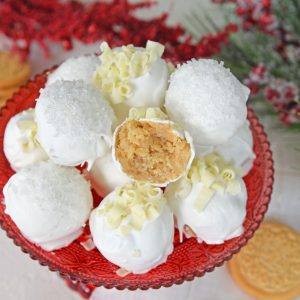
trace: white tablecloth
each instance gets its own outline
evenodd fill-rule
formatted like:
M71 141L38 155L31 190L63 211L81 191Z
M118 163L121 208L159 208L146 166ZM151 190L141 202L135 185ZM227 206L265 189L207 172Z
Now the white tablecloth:
M14 246L13 242L7 238L4 232L0 229L0 299L11 300L72 300L81 299L79 295L68 289L61 279L56 274L41 266L36 262L31 260L28 255L23 254L18 247ZM261 118L267 129L274 154L275 166L275 179L274 190L271 203L266 217L275 219L285 223L300 231L300 190L299 186L300 172L300 133L288 131L279 126L273 119ZM232 280L225 265L208 274L191 282L187 282L179 286L174 286L170 288L162 288L158 290L138 291L133 292L127 291L107 290L103 288L96 289L92 297L93 300L99 299L120 300L153 300L157 299L190 300L198 299L205 300L213 300L224 299L229 300L252 299L240 290ZM77 42L71 52L63 52L60 45L51 45L52 57L46 60L38 48L34 47L30 58L33 66L33 70L35 74L71 56L84 53L92 53L98 50L98 44L86 46ZM170 7L170 3L173 1L171 23L181 20L189 9L198 2L194 0L184 1L160 0L160 6L151 10L150 14L140 13L144 16L153 15ZM0 48L5 48L7 41L0 36ZM203 5L208 5L208 1L203 1ZM216 7L211 9L216 11Z

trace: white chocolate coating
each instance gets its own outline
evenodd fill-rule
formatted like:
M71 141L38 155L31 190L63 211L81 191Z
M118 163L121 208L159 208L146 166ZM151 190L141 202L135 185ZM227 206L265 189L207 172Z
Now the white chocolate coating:
M87 173L87 177L90 181L92 186L100 196L104 197L111 192L118 186L121 186L133 180L118 169L114 163L112 157L111 150L104 155L104 156L97 159L94 163L91 170Z
M92 84L92 79L93 73L100 64L99 58L95 55L85 55L87 56L72 57L68 59L58 66L48 77L46 85L47 86L58 80L82 80L88 84Z
M171 119L177 122L190 133L196 145L215 145L225 143L228 139L234 135L238 128L242 126L246 120L247 112L246 103L249 93L249 89L238 81L236 77L227 69L223 65L214 60L208 59L192 59L177 68L171 76L169 88L166 93L165 107Z
M37 138L50 158L57 164L69 166L76 166L88 161L90 167L95 159L105 154L111 145L112 131L112 127L115 120L115 116L112 109L97 90L82 81L57 81L42 90L36 105L36 118L38 126L38 131Z
M29 240L39 245L46 250L50 251L67 246L81 234L92 208L92 197L89 184L76 169L57 166L50 161L38 163L23 169L11 177L5 186L3 190L6 208L5 212L10 216L25 237Z
M164 98L168 83L169 75L168 67L166 62L162 59L157 59L146 73L140 77L129 80L133 88L132 95L127 99L126 103L131 107L162 107L164 103Z
M197 237L199 242L205 241L208 244L220 244L227 240L238 236L243 233L243 223L246 213L247 190L242 179L240 179L241 191L238 195L232 195L228 193L217 192L212 197L203 210L200 212L195 209L195 203L199 195L203 188L203 184L201 182L193 183L189 192L184 198L180 196L179 188L180 182L176 182L169 185L166 190L165 195L177 221L177 226L182 235L184 225L188 225L193 230Z
M128 45L111 49L107 43L103 42L100 47L102 54L99 56L101 63L94 73L94 85L98 87L106 98L111 104L118 118L118 123L123 122L127 116L128 112L131 107L162 107L164 103L165 93L167 88L170 73L168 65L161 57L164 50L164 46L156 42L148 41L145 48Z
M114 104L113 106L119 122L120 123L125 120L131 107L163 107L164 103L165 95L168 84L169 74L167 63L163 59L159 59L155 61L147 73L137 78L131 79L130 83L132 87L132 92L128 99L124 103Z
M11 118L6 127L4 137L4 143L3 148L5 155L11 166L15 171L17 171L24 167L28 166L36 162L49 159L47 155L41 146L36 139L36 134L37 126L35 120L35 114L34 109L28 109L18 114Z
M140 231L133 229L126 235L122 235L117 229L111 229L105 221L104 216L99 214L99 209L103 208L105 204L114 200L115 192L109 194L91 214L90 221L90 227L95 245L106 259L124 269L135 274L141 274L145 273L166 261L168 256L173 250L174 226L173 215L168 206L164 204L160 212L158 217L151 221L146 221Z
M248 120L228 141L222 144L214 146L199 146L195 145L196 154L200 155L204 155L210 152L216 152L223 156L225 160L229 162L238 170L240 175L243 176L247 175L253 166L253 162L255 158L255 154L253 151L253 137L249 125Z

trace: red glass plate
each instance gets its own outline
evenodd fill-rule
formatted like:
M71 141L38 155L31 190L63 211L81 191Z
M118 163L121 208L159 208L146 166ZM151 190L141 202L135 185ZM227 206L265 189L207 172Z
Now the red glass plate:
M247 215L244 223L245 231L243 235L219 245L198 244L195 239L188 239L179 244L178 233L175 234L174 251L169 257L166 263L161 265L147 273L142 275L135 275L131 274L121 279L115 272L119 268L106 260L96 249L88 252L81 246L79 240L74 241L70 246L53 252L47 252L25 239L5 211L5 205L3 201L3 194L0 195L0 221L2 228L6 231L8 236L13 239L16 245L21 247L22 251L29 254L33 260L38 260L41 265L47 265L51 271L57 271L64 277L87 284L109 288L115 287L119 289L127 288L133 290L138 288L142 289L166 287L202 276L207 272L213 271L216 266L220 266L240 250L254 234L262 220L266 211L271 197L273 181L273 164L272 155L267 137L261 125L251 109L249 109L248 114L254 139L254 150L256 154L256 159L253 167L249 174L244 178L246 183L248 192ZM10 118L23 110L34 106L39 93L40 88L44 87L49 72L48 70L31 81L9 100L6 107L1 110L0 121L0 188L1 192L9 177L14 173L4 155L3 150L3 137L6 125ZM101 200L95 196L95 204Z

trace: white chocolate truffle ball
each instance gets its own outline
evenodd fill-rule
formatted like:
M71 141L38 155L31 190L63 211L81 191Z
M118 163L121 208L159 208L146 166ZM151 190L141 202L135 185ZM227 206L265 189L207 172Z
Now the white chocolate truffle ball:
M169 183L177 180L186 173L194 158L194 150L192 140L188 133L182 130L173 122L166 119L161 119L162 111L158 108L132 108L127 119L115 130L113 141L113 158L118 168L130 177L136 180L150 183L161 187L165 186ZM142 114L144 117L139 116L132 118L130 113L134 110L144 110ZM158 118L147 116L149 109L158 114Z
M105 154L111 145L112 133L112 127L115 120L114 112L108 103L104 100L96 89L82 81L57 81L43 89L42 89L36 105L36 118L38 126L38 131L37 138L50 158L56 163L61 165L72 166L79 165L87 161L91 165L99 157Z
M47 86L58 80L67 80L71 81L76 80L82 80L88 84L92 84L93 74L97 67L99 66L100 62L99 58L95 55L87 55L85 56L73 57L66 60L53 71L48 77L46 85Z
M129 272L136 274L140 274L145 273L166 261L168 256L173 250L174 226L173 215L167 205L161 189L150 185L135 182L117 189L108 195L92 213L90 219L90 228L95 245L106 259Z
M145 48L137 47L130 45L119 47L112 49L105 42L101 44L100 48L102 53L99 57L101 61L100 65L94 73L94 84L101 89L105 97L109 100L113 107L120 123L124 121L131 107L155 106L162 107L164 103L165 93L168 85L169 73L168 65L161 57L164 50L164 46L156 42L148 41Z
M240 176L246 176L253 166L253 162L255 158L255 154L253 150L253 137L249 125L248 120L243 126L239 128L237 132L226 142L222 144L214 146L204 146L196 147L196 154L202 156L210 152L216 152L220 154L224 159L232 164L238 171Z
M118 169L113 161L111 150L105 155L97 159L94 163L91 170L87 173L87 177L90 181L93 188L94 188L98 195L104 197L115 189L116 187L124 185L133 180Z
M47 155L41 146L38 142L36 138L37 130L37 125L35 121L35 114L34 109L29 109L17 114L11 118L6 127L4 137L4 142L3 149L6 157L10 164L12 168L16 171L20 170L20 169L36 162L49 159Z
M165 195L168 201L169 205L175 216L180 234L185 233L187 237L190 237L191 232L196 236L199 242L205 241L208 244L220 244L227 240L238 236L243 233L243 224L246 214L247 191L243 180L238 176L234 172L230 167L225 165L220 168L221 164L207 163L203 161L196 160L198 165L194 162L188 175L182 178L178 181L169 185L166 189Z
M50 251L67 246L81 234L92 208L92 197L89 184L75 168L69 168L57 166L50 161L37 163L25 168L11 177L5 186L3 190L6 208L5 212L10 216L25 237L32 242L38 244L45 250Z
M214 60L208 59L192 59L177 68L171 76L169 88L166 93L166 99L165 106L170 117L177 122L190 133L193 138L195 145L215 145L224 143L245 123L247 114L246 102L249 95L249 89L238 81L234 75L220 63Z

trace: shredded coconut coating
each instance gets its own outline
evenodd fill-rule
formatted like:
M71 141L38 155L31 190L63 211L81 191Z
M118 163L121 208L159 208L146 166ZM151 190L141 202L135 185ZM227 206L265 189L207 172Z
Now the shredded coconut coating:
M31 204L39 206L43 211L52 208L57 209L56 214L66 214L60 209L65 208L73 213L78 214L76 210L76 206L81 207L81 203L86 196L90 194L90 185L84 178L76 168L69 168L56 165L49 161L47 162L41 162L20 170L15 176L18 178L13 181L20 183L20 184L14 186L14 191L17 200L24 195L29 195L32 197Z
M38 139L41 144L51 159L60 158L60 160L55 160L58 164L73 165L79 164L85 161L96 159L103 152L100 148L100 143L111 143L112 133L112 126L115 120L115 116L113 111L109 104L103 99L100 93L96 89L82 81L56 81L41 91L36 107L36 116L38 127Z
M219 62L209 59L192 59L177 68L171 76L169 89L167 90L165 107L171 118L182 125L192 136L195 144L205 145L210 144L219 144L228 140L245 121L247 113L246 103L249 93L249 89L240 83L234 75Z
M87 83L92 84L92 80L93 74L96 69L100 63L98 56L94 55L89 55L85 56L73 57L68 59L64 62L52 73L48 76L47 85L51 84L58 80L82 80Z
M22 169L17 173L11 177L4 189L5 200L6 204L6 212L10 215L22 232L32 240L36 242L45 242L49 240L60 238L84 226L87 219L92 208L92 195L90 189L90 185L84 178L77 169L73 168L61 167L49 161L45 162L40 162Z
M129 176L137 180L149 182L155 184L164 184L176 179L185 173L188 164L191 156L191 147L189 143L175 132L172 123L164 123L149 121L127 120L118 130L115 137L115 157L121 165L124 172Z
M42 90L37 104L37 108L44 107L43 111L47 122L53 125L58 131L75 138L86 140L88 139L92 140L102 135L111 135L111 129L114 118L114 114L112 109L106 101L102 99L98 91L85 84L83 81L57 81L47 88Z

